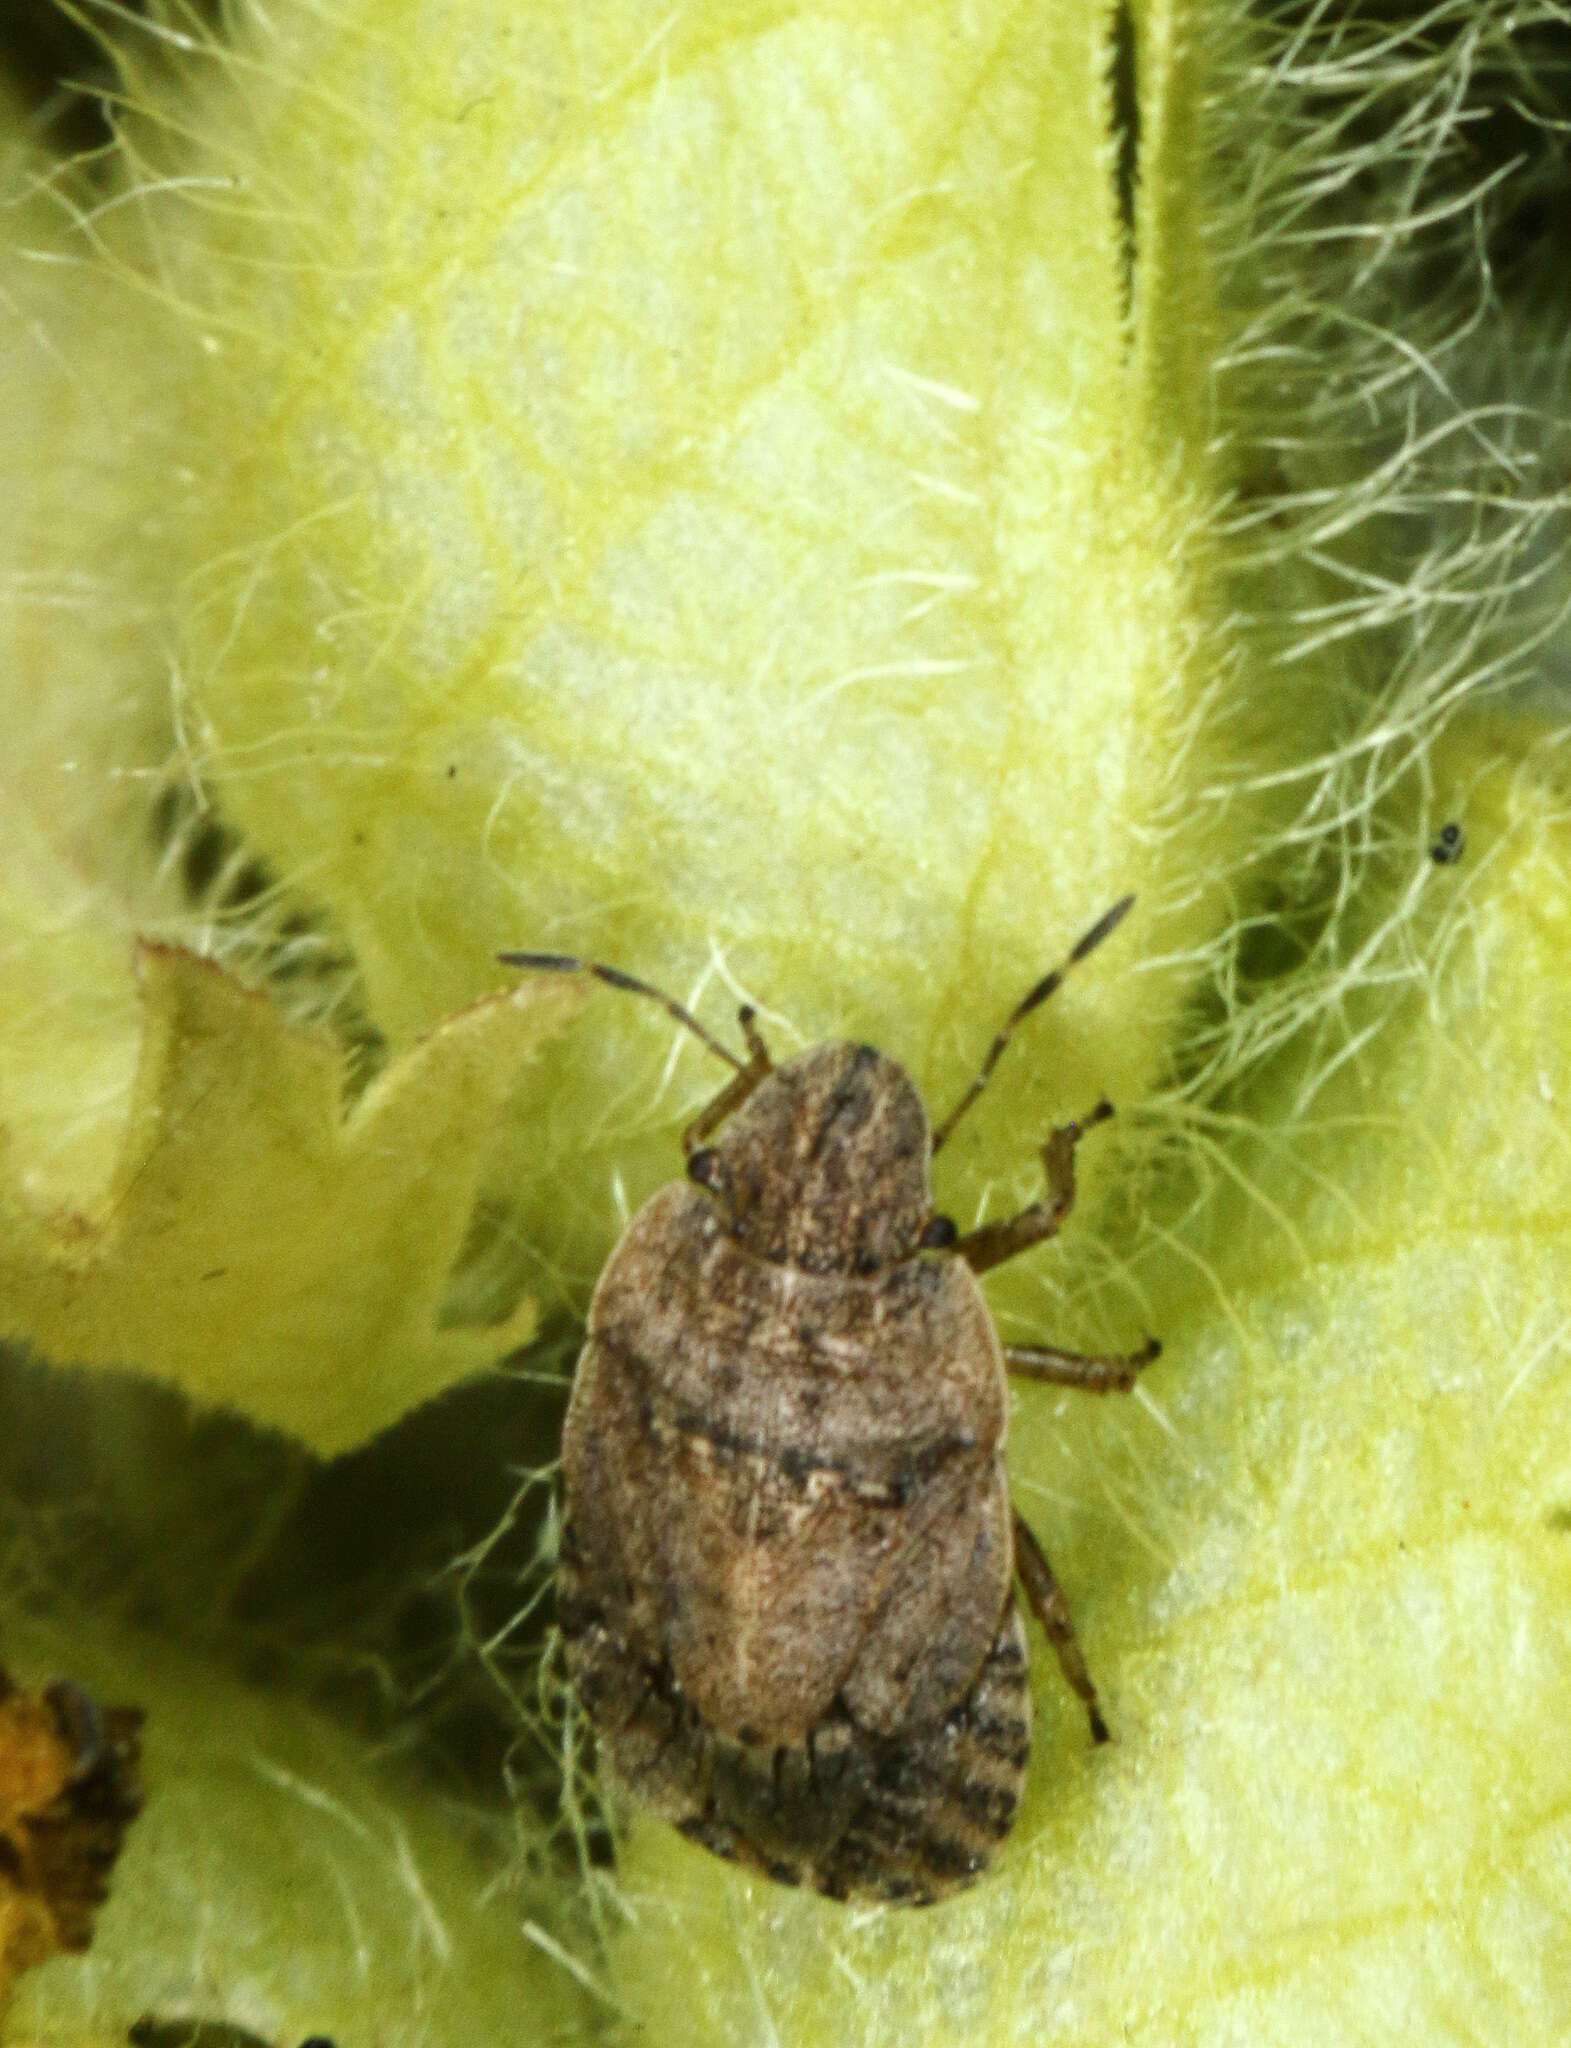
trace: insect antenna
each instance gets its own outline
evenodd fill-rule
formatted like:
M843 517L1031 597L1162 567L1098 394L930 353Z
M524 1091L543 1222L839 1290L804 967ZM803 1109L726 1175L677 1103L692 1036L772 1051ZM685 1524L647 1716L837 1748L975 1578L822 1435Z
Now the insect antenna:
M1124 895L1077 942L1064 961L1040 979L1021 1000L998 1031L975 1078L951 1112L935 1128L931 1151L936 1154L961 1118L983 1092L1018 1023L1056 991L1072 967L1084 959L1114 931L1135 902L1134 894Z
M533 970L588 973L614 988L643 995L657 1002L668 1014L698 1037L705 1046L739 1073L748 1071L744 1063L708 1032L690 1012L664 992L614 967L574 956L516 951L508 951L496 955L501 964ZM744 1020L744 1025L752 1022L750 1010Z

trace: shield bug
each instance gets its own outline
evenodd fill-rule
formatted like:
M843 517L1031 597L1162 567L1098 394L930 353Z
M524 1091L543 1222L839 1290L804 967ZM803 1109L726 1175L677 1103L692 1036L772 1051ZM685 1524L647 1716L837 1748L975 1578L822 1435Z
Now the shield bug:
M1123 898L1024 996L998 1031L970 1088L935 1128L904 1069L869 1045L831 1041L775 1066L748 1007L739 1014L748 1057L738 1058L670 997L618 969L557 954L504 953L510 966L583 973L658 1002L734 1072L682 1135L687 1175L657 1191L633 1217L596 1284L565 1425L558 1613L570 1675L612 1769L635 1796L714 1852L833 1896L929 1903L976 1879L1013 1823L1028 1755L1031 1707L1016 1576L1100 1742L1108 1733L1058 1584L1040 1544L1011 1504L1005 1468L1006 1370L1099 1393L1129 1388L1160 1346L1101 1356L1000 1342L975 1276L1056 1234L1074 1203L1076 1146L1112 1105L1052 1131L1041 1149L1047 1194L1015 1216L962 1233L930 1204L930 1161L986 1086L1015 1029L1122 920L1134 899Z

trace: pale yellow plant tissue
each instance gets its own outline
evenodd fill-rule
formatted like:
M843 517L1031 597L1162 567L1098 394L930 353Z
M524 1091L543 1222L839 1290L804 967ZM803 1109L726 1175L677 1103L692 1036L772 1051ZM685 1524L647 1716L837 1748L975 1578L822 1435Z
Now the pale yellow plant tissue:
M90 1959L40 1971L15 2010L15 2037L86 2048L154 2002L344 2044L525 2039L623 2013L694 2042L1544 2042L1566 2033L1571 1544L1564 1345L1566 770L1551 727L1525 710L1440 725L1457 689L1374 688L1339 640L1284 662L1312 550L1244 577L1218 506L1271 485L1216 397L1237 323L1212 218L1226 10L1160 5L702 5L283 0L206 32L174 9L114 27L133 102L120 166L49 172L14 216L0 335L0 685L7 697L0 895L0 1317L58 1363L133 1366L330 1454L360 1442L583 1296L627 1206L673 1170L679 1122L721 1077L646 1005L550 981L502 994L501 947L589 952L674 989L722 1031L746 994L780 1053L839 1032L895 1052L942 1107L1019 993L1126 889L1136 914L1029 1027L946 1163L939 1195L962 1218L1030 1196L1040 1135L1108 1091L1123 1116L1086 1148L1082 1209L1063 1244L993 1289L1010 1333L1168 1346L1138 1403L1020 1397L1012 1470L1066 1584L1119 1741L1097 1754L1045 1657L1029 1803L993 1879L930 1914L858 1913L744 1881L652 1826L638 1827L589 1945L570 1858L511 1946L463 1917L496 1867L456 1855L435 1802L405 1781L363 1785L344 1738L284 1703L238 1705L219 1667L110 1634L79 1651L83 1679L148 1704L151 1805ZM1324 859L1333 938L1280 976L1280 1034L1237 1027L1236 931L1298 888ZM1122 222L1109 76L1116 28L1135 52L1141 174ZM302 1854L343 1875L340 1915L294 1892ZM1429 859L1433 829L1466 824L1460 865ZM303 1851L282 1816L323 1822Z

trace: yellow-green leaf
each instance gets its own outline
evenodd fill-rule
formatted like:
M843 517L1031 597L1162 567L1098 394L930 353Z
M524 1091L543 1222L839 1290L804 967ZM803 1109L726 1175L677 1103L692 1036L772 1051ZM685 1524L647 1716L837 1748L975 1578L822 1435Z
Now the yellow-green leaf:
M291 2048L312 2034L401 2048L476 2048L477 2043L571 2038L586 2017L579 1987L522 1932L540 1910L537 1887L497 1882L501 1828L445 1805L411 1775L370 1762L363 1745L298 1701L238 1683L218 1665L97 1620L89 1629L67 1609L64 1615L7 1619L7 1654L23 1672L65 1672L105 1697L134 1699L147 1710L141 1769L148 1803L129 1836L87 1954L48 1963L22 1980L6 2023L7 2048L124 2048L129 2027L144 2015L241 2026L273 2048Z
M494 996L449 1019L399 1058L346 1111L342 1049L323 1031L291 1025L267 997L178 949L146 948L140 958L145 1017L137 1082L119 1156L106 1190L77 1209L41 1213L12 1174L0 1188L0 1318L59 1362L105 1366L133 1364L178 1386L202 1404L232 1406L329 1454L360 1442L462 1376L488 1365L532 1334L537 1316L530 1300L482 1329L444 1327L443 1311L500 1120L526 1056L576 1001L572 989L550 985Z
M1215 571L1206 406L1135 329L1111 125L1111 4L770 7L730 0L658 18L639 5L434 6L426 0L274 8L169 83L120 30L141 103L128 128L145 192L88 220L93 275L118 279L158 340L123 367L147 449L120 485L149 517L73 528L69 545L143 601L149 630L127 635L120 688L154 711L169 671L165 769L343 939L374 1027L398 1047L488 986L502 945L593 953L687 995L701 981L720 1029L745 988L783 1051L834 1032L868 1036L904 1059L936 1095L956 1091L1013 1001L1123 892L1142 899L1119 945L1067 989L1035 1060L1015 1060L948 1162L955 1202L974 1206L1003 1173L1023 1179L1047 1119L1150 1088L1228 901L1246 813L1224 796L1236 763L1217 685L1232 658ZM670 1171L675 1124L719 1074L692 1053L663 1090L669 1031L649 1010L607 1000L547 1053L522 1090L492 1188L579 1301L630 1200ZM1209 272L1190 263L1179 327L1200 348ZM1170 62L1152 68L1147 122L1194 87ZM57 655L26 649L33 680Z

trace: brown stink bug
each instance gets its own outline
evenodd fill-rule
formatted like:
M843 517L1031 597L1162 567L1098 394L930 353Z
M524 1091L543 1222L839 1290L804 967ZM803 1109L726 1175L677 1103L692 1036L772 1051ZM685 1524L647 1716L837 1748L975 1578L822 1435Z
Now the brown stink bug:
M508 965L589 972L615 987L653 997L736 1072L683 1134L688 1175L656 1192L634 1216L597 1282L565 1426L558 1610L570 1674L610 1765L637 1797L712 1851L831 1895L929 1903L976 1879L1013 1823L1029 1749L1030 1708L1024 1635L1012 1592L1016 1573L1099 1742L1108 1736L1063 1597L1039 1543L1011 1504L1004 1462L1007 1370L1097 1392L1127 1389L1160 1346L1107 1357L1001 1344L975 1276L1055 1234L1073 1205L1075 1146L1112 1106L1053 1131L1042 1148L1048 1193L1016 1216L963 1234L930 1206L929 1162L985 1087L1014 1029L1126 915L1126 896L1027 994L997 1032L975 1081L935 1131L903 1068L867 1044L827 1042L776 1068L746 1007L742 1062L669 997L616 969L559 955L503 954Z

